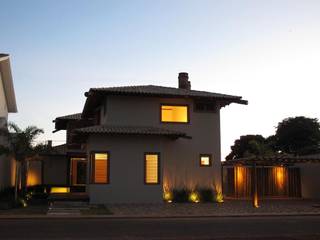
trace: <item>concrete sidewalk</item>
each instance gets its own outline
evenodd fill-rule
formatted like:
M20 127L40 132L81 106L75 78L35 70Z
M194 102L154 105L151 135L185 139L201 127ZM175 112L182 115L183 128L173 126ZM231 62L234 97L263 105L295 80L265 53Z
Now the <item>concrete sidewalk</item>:
M201 218L228 217L257 217L280 216L320 216L320 200L270 200L260 201L260 208L253 208L251 202L247 200L228 200L223 203L171 203L149 204L110 204L106 205L107 209L113 214L106 215L103 213L94 215L90 213L85 215L77 213L78 214L72 214L72 212L66 212L66 214L51 215L39 214L26 214L22 211L16 215L13 211L10 215L0 211L0 219L7 219L52 218L112 218L116 219L125 218Z

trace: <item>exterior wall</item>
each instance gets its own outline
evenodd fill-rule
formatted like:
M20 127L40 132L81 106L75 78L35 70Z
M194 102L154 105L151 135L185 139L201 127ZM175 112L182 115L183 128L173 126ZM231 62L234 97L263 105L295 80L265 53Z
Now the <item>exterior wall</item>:
M10 67L9 60L0 62L0 128L6 127L8 116L8 110L16 112L15 99L13 88L12 85L8 92L8 85L5 92L4 79L11 78L11 71ZM10 157L4 155L0 155L0 190L4 188L9 187L14 185L15 171L15 167L16 165L15 160ZM6 139L0 136L0 144L7 144ZM10 108L11 105L11 110Z
M8 157L4 155L0 155L0 190L11 185L9 183L10 181L10 172L9 170L10 166ZM7 121L8 112L6 103L6 99L2 80L1 73L0 71L0 128L5 128L5 125ZM4 139L1 135L0 138L0 144L6 144Z
M88 179L87 190L89 194L91 203L131 203L138 202L142 203L153 202L162 202L162 181L157 185L148 185L144 184L144 152L160 152L160 181L163 174L163 164L167 159L162 155L163 151L163 143L170 140L155 137L139 136L111 136L107 137L104 135L91 135L88 140L87 145L88 155L88 159L92 151L109 151L109 180L110 180L109 184L90 184L90 174L87 175ZM88 163L88 173L90 173L90 160Z
M64 155L58 155L56 156L46 156L44 160L43 158L42 164L43 162L43 184L64 185L68 184L68 179L67 179L69 175L68 172L68 160L66 156Z
M7 119L8 115L7 101L6 99L3 83L1 75L1 71L0 73L0 118L4 118Z
M320 178L320 174L319 176L320 170L320 164L304 163L306 164L298 164L295 166L299 166L301 170L301 180L302 196L303 198L314 199L320 199L320 183L319 185Z
M178 188L185 187L189 188L200 187L214 187L221 192L221 164L220 141L220 115L219 110L215 113L194 112L194 103L192 99L188 98L183 99L167 98L141 97L119 96L108 96L106 100L106 105L107 113L102 115L101 124L139 126L148 126L163 127L169 129L181 131L192 137L192 139L179 139L173 142L167 142L164 146L164 152L161 154L165 157L164 168L164 183L166 188ZM185 124L171 123L161 123L160 118L160 104L185 104L189 106L189 123ZM200 167L199 160L201 154L212 154L213 164L209 167Z
M42 162L40 161L30 161L28 162L27 175L27 186L31 186L40 185L42 184Z

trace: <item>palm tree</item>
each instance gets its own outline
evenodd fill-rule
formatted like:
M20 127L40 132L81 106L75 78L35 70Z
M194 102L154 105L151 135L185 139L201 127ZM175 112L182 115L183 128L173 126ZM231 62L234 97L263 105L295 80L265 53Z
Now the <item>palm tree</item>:
M26 189L27 181L27 161L37 155L38 149L34 144L34 140L41 134L45 132L41 129L40 129L35 126L29 126L22 130L16 124L12 123L8 123L8 128L4 128L0 129L0 135L4 136L7 140L8 145L0 145L0 154L6 154L12 157L16 160L15 183L15 200L17 203L18 197L18 191L20 190L19 186L23 187L22 188L22 193L24 194Z

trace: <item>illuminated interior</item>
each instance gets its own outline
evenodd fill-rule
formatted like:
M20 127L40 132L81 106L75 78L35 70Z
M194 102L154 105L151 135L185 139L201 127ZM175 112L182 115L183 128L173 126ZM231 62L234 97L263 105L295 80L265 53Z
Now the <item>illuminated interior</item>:
M188 121L188 106L178 106L162 105L161 108L161 121L164 122L168 122L187 123Z
M27 186L33 186L41 184L41 180L38 172L32 170L28 170L27 177Z
M94 156L94 183L108 183L108 154L106 153L95 153Z
M50 192L53 193L68 193L70 192L70 188L68 187L52 187Z
M203 166L210 166L211 164L211 156L209 155L201 155L200 158L200 165Z
M283 167L275 167L272 169L274 169L276 181L276 185L279 191L283 191L285 186L285 168Z
M159 183L159 178L158 174L159 166L159 161L158 154L146 154L145 157L145 183L150 184L155 184Z

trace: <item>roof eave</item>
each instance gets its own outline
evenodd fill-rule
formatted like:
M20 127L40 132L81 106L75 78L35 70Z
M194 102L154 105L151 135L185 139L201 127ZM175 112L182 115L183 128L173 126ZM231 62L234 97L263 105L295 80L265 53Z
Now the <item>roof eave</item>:
M7 104L8 112L11 113L15 113L17 112L17 108L15 94L14 88L12 75L9 56L8 54L0 54L0 68L1 76L5 93Z

